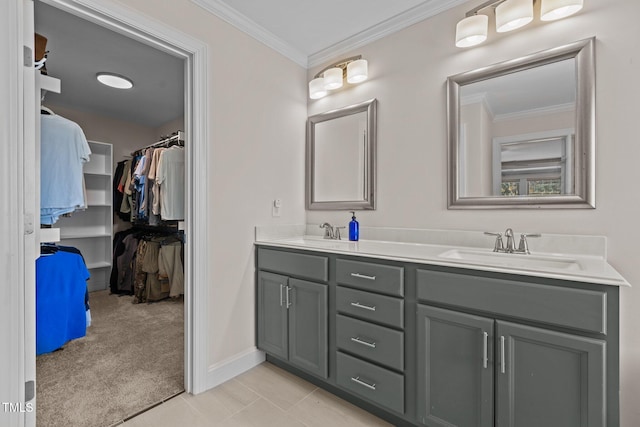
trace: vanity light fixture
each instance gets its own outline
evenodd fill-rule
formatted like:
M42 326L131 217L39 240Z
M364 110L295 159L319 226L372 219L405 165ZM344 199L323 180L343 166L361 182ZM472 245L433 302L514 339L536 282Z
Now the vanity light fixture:
M113 88L122 89L131 89L133 86L133 82L128 78L124 76L113 73L101 72L102 73L97 73L96 77L99 82L105 85Z
M490 0L467 12L465 18L459 21L456 27L456 46L461 48L475 46L487 40L488 26L488 15L479 12L490 7L495 10L496 31L501 33L511 31L523 27L532 21L534 16L533 5L536 0ZM559 19L572 15L582 9L584 0L541 0L541 21L549 21Z
M343 86L343 80L346 79L349 84L356 84L365 81L368 77L368 62L359 55L344 59L330 65L319 72L314 77L309 83L309 97L312 99L318 99L327 95L328 91L337 89Z

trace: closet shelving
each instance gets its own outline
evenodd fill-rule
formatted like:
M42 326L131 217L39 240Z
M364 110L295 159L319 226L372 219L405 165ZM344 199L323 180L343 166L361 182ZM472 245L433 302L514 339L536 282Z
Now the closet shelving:
M107 289L112 261L112 240L113 226L112 191L112 175L113 149L112 144L94 141L88 141L91 151L90 161L84 164L83 169L87 199L87 210L76 211L69 218L61 218L58 222L61 244L77 247L82 253L91 275L88 285L89 291Z

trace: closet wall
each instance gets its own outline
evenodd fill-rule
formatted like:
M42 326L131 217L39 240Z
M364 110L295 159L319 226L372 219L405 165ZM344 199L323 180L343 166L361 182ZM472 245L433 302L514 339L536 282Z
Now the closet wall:
M83 130L87 139L95 141L106 142L113 144L113 156L114 164L126 157L131 155L131 152L143 146L149 145L163 135L170 134L177 130L184 130L184 120L181 116L157 128L153 128L122 120L56 105L45 100L44 104L48 106L56 113L79 124Z

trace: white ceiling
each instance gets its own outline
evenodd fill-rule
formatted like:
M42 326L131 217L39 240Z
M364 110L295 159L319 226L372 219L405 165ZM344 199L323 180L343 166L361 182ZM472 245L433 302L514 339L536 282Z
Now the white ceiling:
M47 94L45 104L49 103L109 116L152 127L160 126L183 115L184 97L184 62L168 54L36 0L35 15L35 30L48 38L47 48L50 52L47 67L50 75L62 79L62 94ZM345 53L455 6L469 0L320 0L190 0L304 67L324 65ZM134 89L129 91L110 89L96 82L95 74L104 70L127 76L134 81Z

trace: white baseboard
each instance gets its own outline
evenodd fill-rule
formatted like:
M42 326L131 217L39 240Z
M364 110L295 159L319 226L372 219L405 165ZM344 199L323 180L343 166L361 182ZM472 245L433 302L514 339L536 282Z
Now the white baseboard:
M265 353L254 347L251 349L210 366L207 375L206 388L207 390L215 387L241 374L265 361Z

